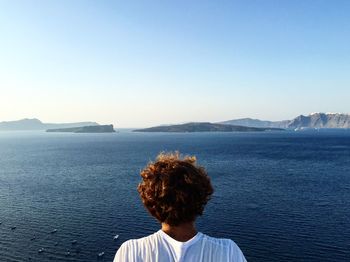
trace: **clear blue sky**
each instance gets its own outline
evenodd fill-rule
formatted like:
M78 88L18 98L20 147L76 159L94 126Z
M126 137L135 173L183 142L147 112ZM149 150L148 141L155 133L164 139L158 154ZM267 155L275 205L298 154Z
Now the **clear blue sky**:
M32 1L0 0L0 121L36 117L46 122L67 122L88 120L114 124L118 127L139 127L170 123L194 121L217 121L243 117L277 120L287 119L317 111L350 113L350 1L293 0L228 1L128 1Z

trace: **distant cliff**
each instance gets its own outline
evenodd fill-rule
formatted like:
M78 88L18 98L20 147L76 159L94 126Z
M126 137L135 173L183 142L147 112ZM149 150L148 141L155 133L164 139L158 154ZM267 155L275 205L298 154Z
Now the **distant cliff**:
M99 125L95 126L88 126L78 127L68 128L50 129L46 130L46 132L61 132L80 133L110 133L115 132L113 125Z
M274 130L276 129L266 128L260 128L240 126L228 125L211 123L207 122L192 122L194 123L189 123L176 125L162 126L158 126L149 128L134 130L132 131L137 132L240 132L257 131L261 131Z
M247 118L237 119L220 122L218 124L224 124L245 126L249 127L272 128L298 129L313 128L350 128L350 114L332 113L313 113L307 116L301 115L291 120L275 121L267 121L256 119Z
M350 115L348 114L332 113L314 113L307 116L301 115L290 121L289 125L288 123L288 128L298 129L307 128L350 128Z
M94 122L87 122L65 123L60 124L56 123L44 123L39 120L40 119L33 118L35 119L24 119L16 121L6 121L0 122L0 131L9 131L36 130L43 130L55 128L68 128L86 126L94 126L99 125L98 123Z

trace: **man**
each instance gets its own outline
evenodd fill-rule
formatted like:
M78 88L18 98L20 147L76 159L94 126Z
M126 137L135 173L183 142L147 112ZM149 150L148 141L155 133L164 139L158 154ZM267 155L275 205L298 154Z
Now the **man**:
M129 240L122 244L116 254L114 262L193 262L247 262L239 247L232 240L215 238L206 235L197 231L195 227L195 219L202 214L205 206L213 193L213 189L209 178L204 168L197 165L195 157L189 157L181 158L178 152L175 153L161 154L157 157L156 161L149 164L141 171L142 182L138 186L138 191L144 205L151 215L157 219L161 224L161 229L152 235L138 239Z

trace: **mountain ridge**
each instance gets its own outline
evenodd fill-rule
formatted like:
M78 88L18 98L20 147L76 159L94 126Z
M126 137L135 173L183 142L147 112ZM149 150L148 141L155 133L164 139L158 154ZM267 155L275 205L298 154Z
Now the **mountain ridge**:
M307 116L301 115L298 116L289 122L291 123L288 124L288 128L292 129L315 128L327 128L331 129L333 128L346 129L350 128L350 114L338 113L312 113Z
M85 126L94 126L99 125L98 123L89 121L84 122L62 123L44 123L38 119L36 118L26 118L22 119L13 121L4 121L0 122L0 131L13 131L40 130L44 130L56 128L69 128Z
M45 131L47 132L59 132L78 133L114 133L116 132L112 124L108 125L99 125L89 126L73 127L67 128L49 129Z
M308 115L300 115L296 117L291 120L273 121L255 119L249 118L245 118L235 119L219 122L217 122L221 124L240 125L252 127L270 127L290 129L294 129L317 128L315 129L321 128L346 129L350 128L350 114L344 113L329 113L315 112Z
M252 127L228 125L215 123L205 122L192 122L188 123L175 125L161 126L157 126L148 128L140 129L133 130L133 132L171 132L175 133L198 132L247 132L266 131L275 130L272 128L262 128ZM281 130L281 129L275 129L277 130Z
M350 129L350 114L346 113L329 113L315 112L308 115L300 115L290 120L274 121L254 119L252 118L243 118L235 119L212 123L206 122L191 122L194 123L202 123L203 128L203 123L238 126L258 128L278 128L299 130L302 129L318 129L322 128L333 129ZM44 123L36 118L24 118L24 119L13 121L4 121L0 122L0 131L33 130L45 130L49 129L72 128L86 126L96 126L101 124L89 121L85 122L61 123ZM163 127L176 126L181 124L175 124L173 125L162 125ZM220 129L226 129L222 127L217 127ZM190 123L184 123L181 125L188 124ZM214 126L209 128L215 128Z
M238 125L250 127L259 127L268 128L266 127L275 128L286 128L290 120L275 121L263 120L256 119L250 118L239 118L241 119L225 120L227 121L217 122L217 123L221 124Z

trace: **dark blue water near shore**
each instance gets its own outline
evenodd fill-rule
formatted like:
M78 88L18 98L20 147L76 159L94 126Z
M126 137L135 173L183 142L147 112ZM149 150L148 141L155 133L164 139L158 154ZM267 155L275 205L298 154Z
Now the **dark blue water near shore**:
M127 239L140 237L151 233L158 229L157 223L146 213L140 202L135 188L139 180L139 170L162 150L179 150L183 153L196 155L211 177L216 191L203 216L198 223L198 230L213 236L233 239L241 248L249 261L350 261L350 132L301 132L166 134L148 134L123 132L115 134L51 134L36 132L0 133L0 261L111 261L119 245ZM104 258L98 258L97 253L105 251ZM117 241L112 240L115 234L121 235ZM44 252L38 253L39 248L44 248ZM56 234L49 233L56 228ZM66 256L67 249L71 255Z

